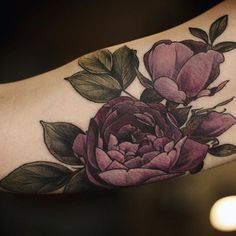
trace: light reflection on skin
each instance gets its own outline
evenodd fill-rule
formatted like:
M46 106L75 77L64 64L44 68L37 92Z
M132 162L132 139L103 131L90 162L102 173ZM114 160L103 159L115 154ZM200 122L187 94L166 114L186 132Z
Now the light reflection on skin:
M229 196L218 200L212 207L210 213L210 221L213 227L221 231L236 231L236 196Z

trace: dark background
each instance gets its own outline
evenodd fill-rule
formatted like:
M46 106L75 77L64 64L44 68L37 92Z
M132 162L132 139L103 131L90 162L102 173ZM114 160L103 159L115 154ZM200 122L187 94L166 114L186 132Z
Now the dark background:
M154 235L167 236L179 235L184 236L205 236L236 235L232 233L221 233L212 228L209 221L209 210L216 200L224 196L236 194L236 162L222 167L192 176L175 179L150 185L119 190L69 195L17 195L5 193L0 193L0 235L5 236L23 235L28 236L48 235L55 236L68 235L91 236L112 236L121 235L150 236ZM221 1L217 0L180 0L176 1L172 0L118 1L105 0L95 1L51 1L23 0L19 1L1 1L0 13L0 82L7 82L19 80L42 73L62 65L75 59L79 56L96 49L117 44L159 32L184 22L200 14Z

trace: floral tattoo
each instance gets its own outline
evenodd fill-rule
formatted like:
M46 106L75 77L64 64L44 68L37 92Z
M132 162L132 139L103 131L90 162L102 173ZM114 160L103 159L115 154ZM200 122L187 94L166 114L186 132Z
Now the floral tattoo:
M213 96L224 88L229 81L225 80L214 87L210 85L216 81L220 73L220 66L224 61L224 53L236 48L236 42L227 41L215 44L215 39L223 33L227 26L229 16L225 15L213 22L208 33L198 28L189 28L190 33L202 41L184 40L179 42L168 40L157 41L144 56L144 64L149 75L147 79L139 70L139 60L136 55L136 51L125 46L118 49L113 53L105 49L88 54L79 58L79 66L84 69L66 79L81 96L93 102L104 103L93 118L91 118L87 132L72 124L63 122L48 123L41 121L44 133L44 140L49 152L62 164L47 162L35 162L24 164L13 171L0 182L0 186L8 191L34 193L46 193L58 190L66 192L76 192L103 187L108 188L130 186L154 182L189 173L193 174L199 172L204 166L204 160L208 153L216 157L224 157L236 153L236 147L232 144L221 144L217 138L236 123L236 118L226 111L223 107L234 99L230 98L212 107L195 109L191 103L200 98L207 96ZM137 78L144 88L138 99L125 90ZM221 107L221 111L216 110Z

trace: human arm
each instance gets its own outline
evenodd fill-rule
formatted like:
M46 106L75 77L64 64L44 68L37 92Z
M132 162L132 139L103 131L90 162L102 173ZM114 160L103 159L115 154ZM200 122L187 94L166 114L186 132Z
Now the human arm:
M76 87L84 97L83 97L73 90L71 86L78 82L78 78L70 76L83 69L77 65L77 60L58 69L30 79L15 83L0 86L1 101L0 105L2 132L0 143L1 147L1 174L3 179L2 183L7 180L6 176L18 167L30 163L37 161L46 163L37 163L36 171L43 177L47 188L43 187L38 191L37 187L34 183L29 181L29 176L25 175L25 172L19 174L10 180L12 181L2 185L6 189L14 190L18 192L47 192L49 187L56 190L66 184L72 181L71 178L78 179L78 188L71 191L79 191L80 183L83 184L84 176L81 178L80 174L84 173L83 170L77 174L78 178L74 177L76 168L86 165L87 171L86 177L91 175L89 181L85 182L106 187L111 187L141 184L153 180L157 180L168 177L182 175L194 167L200 167L204 159L204 169L222 164L235 158L234 155L223 157L213 157L208 154L208 146L194 140L194 144L197 149L201 150L200 157L196 157L196 163L190 166L186 169L180 168L171 168L163 170L166 166L161 166L159 161L157 166L147 166L148 163L143 163L141 168L128 167L129 171L123 167L114 167L112 170L118 169L119 171L110 171L111 176L109 181L118 181L117 184L113 183L107 183L108 179L105 180L104 174L108 170L106 165L111 164L111 160L107 159L107 151L119 151L122 155L122 147L118 150L111 150L103 145L108 145L110 137L114 137L109 134L102 138L106 144L98 146L98 137L96 133L101 127L106 120L94 120L90 121L104 104L113 98L118 100L120 95L127 97L127 92L139 99L144 89L137 78L132 75L128 79L127 85L132 81L131 85L124 89L120 82L124 79L119 76L119 70L112 74L112 79L108 73L99 72L99 76L86 72L83 76L82 80L79 76L80 82L85 80L87 84L90 79L102 82L98 85L103 85L108 81L108 85L101 91L97 86L93 87L94 91L90 96L86 93L80 91L82 84ZM171 81L162 78L173 75L160 74L161 79L157 80L153 77L153 73L148 74L152 66L152 62L148 63L144 67L143 57L150 49L152 45L160 40L165 39L176 41L181 41L187 39L197 39L188 32L188 27L198 27L203 28L207 31L212 22L224 13L229 15L230 22L226 30L217 40L222 41L233 41L235 33L233 29L235 24L234 11L235 9L233 1L227 1L193 20L177 27L159 34L113 47L107 48L113 55L113 61L109 63L110 53L106 51L105 55L107 68L104 69L110 71L112 62L114 66L114 54L123 56L130 53L134 66L129 66L129 70L138 65L133 59L135 59L135 53L132 49L137 50L137 57L139 61L139 71L149 79L150 86L156 88L147 90L148 92L141 97L146 102L151 91L156 90L161 87L158 83L164 82L164 86ZM234 59L234 51L224 53L225 61L224 63L221 54L213 54L219 57L215 67L220 64L220 75L215 78L214 84L217 85L226 80L231 80L224 88L212 97L203 97L191 102L193 109L202 107L207 108L211 107L234 96L235 92L233 79L234 71L233 63ZM161 113L160 118L153 114L149 118L155 120L153 128L159 120L163 119L168 120L158 125L163 129L164 124L168 127L176 126L176 121L170 122L174 111L169 111L162 116L163 107L151 108L148 104L148 108L143 108L146 113ZM173 69L172 59L173 55L168 45L172 45L175 49L180 46L183 48L179 51L180 55L185 49L186 62L189 61L192 51L187 45L173 44L169 42L165 42L163 46L167 46L162 56L168 55L165 62L162 67L168 66L168 71ZM220 135L220 144L227 143L231 143L234 138L234 126L225 132L221 131L210 135L217 139ZM167 95L174 95L174 91L161 94L168 99L180 103L185 100L186 92L189 92L189 87L181 89L185 91L185 95L179 92L174 98ZM175 127L176 137L168 142L181 145L186 142L186 137L191 135L183 133L180 138L180 127ZM138 111L135 117L131 114L125 121L129 124L131 120L135 118L139 120L136 128L140 128L140 119L145 119L145 117L140 117ZM139 161L146 152L137 154L137 145L128 145L133 148L133 152L141 157L135 158L135 161ZM124 137L119 137L119 142L127 141L133 144L137 144L137 137L131 140L131 134L128 141ZM234 100L226 106L229 113L234 115ZM23 174L28 182L30 188L21 188ZM96 156L94 160L101 157L103 162L106 158L106 163L101 162L99 165L105 165L99 167L98 163L93 163L94 154ZM80 146L84 141L84 139L88 140L85 145L86 153L81 153ZM133 104L129 109L143 109L132 100ZM131 98L126 98L121 102L127 107L127 102L131 102ZM68 134L58 135L61 131L69 127ZM155 132L148 130L149 133L158 136L163 136L163 134ZM86 70L89 70L84 63L81 56L80 63ZM48 175L52 174L51 178L44 178L45 167ZM108 111L100 110L99 114L109 115ZM52 129L57 129L56 136L51 134ZM168 132L168 128L162 132L170 138ZM201 90L206 94L210 91L205 91L206 83ZM88 130L89 137L85 137L83 133ZM205 63L210 62L210 68L214 62L209 59ZM55 122L65 122L70 124L55 124ZM96 91L100 91L100 95L94 97ZM229 122L234 123L234 119L230 116ZM119 130L115 130L112 135L116 136ZM196 63L190 63L191 69ZM64 164L70 164L66 167L60 167ZM139 177L140 180L133 180L134 177ZM93 151L93 158L88 152ZM209 86L211 88L215 86L210 83ZM190 145L186 145L186 148L193 147ZM37 181L41 178L34 176ZM202 76L208 80L209 76ZM127 178L132 182L125 182ZM166 99L161 102L165 105ZM125 67L129 61L122 65ZM124 91L120 94L121 90L126 90L126 94ZM209 133L202 135L208 137ZM171 89L173 85L166 87ZM93 134L96 138L90 138ZM126 152L125 158L129 158ZM154 153L157 157L160 153ZM54 173L58 178L54 179ZM118 180L121 176L124 180ZM122 115L124 110L119 111ZM90 147L87 145L97 144ZM33 166L29 165L30 171ZM63 79L70 77L67 81ZM189 107L181 105L178 107ZM157 92L162 93L163 89ZM187 97L193 98L196 95ZM114 105L110 105L112 110ZM58 164L48 164L52 162ZM119 68L118 62L116 67ZM146 121L142 120L142 124ZM58 149L58 141L60 144ZM187 157L191 157L188 153ZM150 175L148 178L144 176ZM52 181L56 179L56 183ZM34 184L35 188L31 188ZM182 76L183 80L186 77ZM137 173L132 173L137 170ZM178 157L184 156L182 154ZM28 168L26 172L29 173ZM158 58L159 61L163 60ZM224 123L220 126L223 127ZM55 141L57 145L54 145ZM184 150L191 151L189 149Z

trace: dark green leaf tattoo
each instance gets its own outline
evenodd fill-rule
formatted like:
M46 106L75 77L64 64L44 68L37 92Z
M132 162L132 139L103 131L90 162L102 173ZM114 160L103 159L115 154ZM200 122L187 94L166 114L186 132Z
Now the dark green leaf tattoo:
M190 27L189 29L192 35L194 35L196 37L201 39L208 44L209 42L208 36L206 32L203 30L199 28L192 28Z
M113 54L113 68L112 72L114 77L120 82L122 88L125 89L132 83L136 76L136 68L138 68L139 64L139 63L138 59L136 55L136 51L127 47L128 46L123 46L115 51Z
M147 78L137 69L136 68L137 77L142 85L146 88L152 89L153 88L153 84L151 80Z
M225 15L221 17L214 22L212 24L210 28L209 33L211 44L212 46L216 38L220 36L225 30L227 26L228 22L228 17L229 16Z
M79 133L83 134L83 131L79 128L69 123L61 122L49 123L42 121L41 120L42 127L43 125L45 143L50 153L58 160L63 163L73 165L80 165L82 164L80 160L76 157L75 156L72 147L74 140Z
M189 107L174 108L170 110L170 112L175 118L177 122L178 127L180 127L184 125L188 119L189 113L191 109L191 106L187 106Z
M75 74L68 78L67 79L78 93L85 98L91 101L99 103L103 103L113 98L121 96L120 95L122 90L120 85L116 79L107 74L93 74L93 75L86 71L82 71Z
M142 101L146 103L160 103L164 98L159 95L153 88L146 88L143 92L140 97L140 101Z
M80 57L78 61L80 66L87 71L91 73L100 74L108 73L111 71L113 62L112 55L110 51L106 49L102 50L99 50L92 53L90 53L84 56Z
M57 190L64 186L68 182L71 177L73 172L69 169L62 165L54 163L48 162L35 162L31 163L28 163L21 166L16 169L3 179L1 180L0 185L3 188L9 191L22 193L46 193Z
M208 152L211 154L215 156L222 157L229 156L236 153L236 146L231 144L224 144L222 145L221 145L210 148Z
M212 48L215 50L219 52L224 53L232 50L236 48L236 43L234 42L232 42L228 41L230 42L224 41L226 42L222 42L217 44Z
M98 187L90 182L88 179L84 169L81 169L81 170L74 173L73 176L66 185L65 188L65 193L70 193L83 192L87 191L96 190L98 189Z

